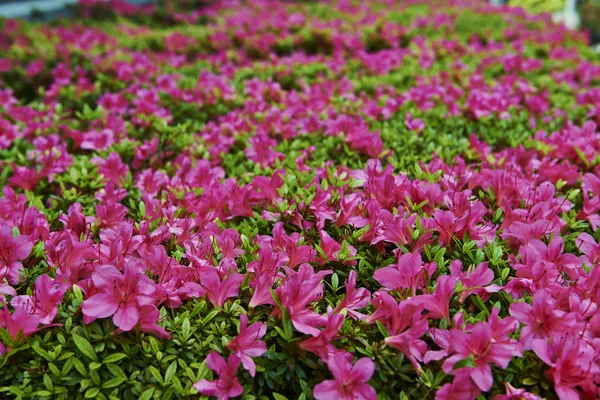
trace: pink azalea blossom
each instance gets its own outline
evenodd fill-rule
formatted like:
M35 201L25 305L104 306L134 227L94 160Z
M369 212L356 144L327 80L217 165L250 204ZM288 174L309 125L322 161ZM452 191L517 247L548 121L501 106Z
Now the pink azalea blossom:
M412 131L421 132L425 127L425 125L422 119L417 118L413 118L411 113L407 113L406 115L406 119L405 123L407 128Z
M541 400L543 399L539 396L528 392L524 389L518 389L512 386L510 383L506 382L505 384L506 390L506 395L498 395L494 396L493 400Z
M356 288L356 273L353 269L349 274L348 278L345 283L346 294L342 301L338 304L334 310L336 312L341 312L345 310L349 316L355 319L362 319L366 318L366 315L358 312L356 310L366 307L370 302L371 294L367 288Z
M208 298L214 306L222 307L229 298L237 295L241 284L244 278L242 274L234 273L230 274L224 279L222 281L215 269L201 274L200 280L203 287L208 294Z
M532 347L536 355L546 364L550 367L546 372L547 377L552 380L557 394L560 400L575 400L581 397L579 389L583 392L583 398L598 398L598 383L600 379L599 353L585 341L573 335L568 334L562 337L558 336L548 339L534 339Z
M24 235L13 236L13 231L8 225L0 225L0 278L6 278L10 284L17 284L20 278L20 273L23 269L22 261L28 257L33 247L33 243L29 237Z
M240 363L240 358L231 355L226 362L217 352L213 351L206 358L207 366L217 374L219 378L214 381L209 381L203 378L193 386L202 394L206 396L214 396L221 400L226 400L235 397L240 396L244 391L236 375L237 370Z
M376 400L377 396L375 390L367 383L374 373L375 365L369 358L361 358L353 366L351 361L347 357L340 355L334 354L329 356L327 363L329 369L334 376L334 380L325 380L315 386L313 392L316 400Z
M525 303L515 303L511 304L509 313L524 325L521 331L520 340L525 349L531 349L533 339L546 339L556 336L561 336L565 333L576 329L577 320L574 313L568 313L558 309L558 302L552 298L550 292L544 289L542 289L534 294L532 301L532 305Z
M62 302L63 296L67 288L65 285L57 285L49 276L44 274L37 278L35 285L35 291L33 296L23 295L13 297L10 304L16 309L20 309L36 316L41 324L51 324L58 312L58 305Z
M457 329L450 330L449 346L451 350L454 354L445 360L443 366L443 370L447 373L454 373L461 370L466 369L473 381L481 391L487 391L491 388L493 381L492 371L490 365L492 363L502 368L507 368L512 356L519 356L523 353L520 344L513 340L500 341L492 339L494 333L491 323L479 322L474 325L470 334ZM471 358L474 365L456 369L454 369L455 364L467 358Z
M259 357L267 351L266 344L260 340L265 334L267 327L263 324L258 322L251 324L248 328L248 317L243 313L240 317L240 323L239 334L227 344L227 348L233 352L231 356L239 358L244 368L250 372L250 375L254 377L256 371L256 367L252 357Z
M344 316L341 314L334 314L331 309L329 309L327 322L323 330L317 335L303 341L299 344L300 348L318 355L324 362L327 362L329 355L339 351L335 346L331 344L331 340L338 334L344 320Z
M95 294L83 301L82 309L86 323L90 323L96 319L113 316L113 323L123 331L128 331L132 329L138 324L140 316L140 307L153 303L155 288L154 284L144 273L143 267L134 262L130 262L125 265L123 274L115 266L109 265L98 266L90 279L97 290Z

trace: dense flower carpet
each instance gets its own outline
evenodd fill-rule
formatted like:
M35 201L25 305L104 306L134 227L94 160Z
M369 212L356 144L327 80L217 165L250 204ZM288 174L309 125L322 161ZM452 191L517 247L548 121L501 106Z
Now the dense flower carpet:
M237 398L250 400L451 399L597 399L600 395L600 57L588 48L586 35L551 23L550 15L532 16L517 8L497 8L479 1L387 1L275 2L257 0L240 2L172 2L156 6L82 2L74 19L44 23L3 20L0 26L0 399L116 399Z

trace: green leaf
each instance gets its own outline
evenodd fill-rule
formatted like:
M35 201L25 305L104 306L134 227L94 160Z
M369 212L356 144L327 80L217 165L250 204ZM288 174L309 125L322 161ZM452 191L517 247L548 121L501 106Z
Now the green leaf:
M380 321L376 321L377 327L381 334L386 338L390 336L390 335L387 329Z
M36 397L49 397L53 396L53 393L51 391L45 390L38 390L40 391L36 391L35 394ZM26 396L26 394L23 395Z
M87 371L84 364L78 359L74 357L75 358L72 358L75 368L83 377L87 377Z
M92 398L97 397L100 392L100 389L96 387L94 387L87 390L84 397L87 398Z
M52 380L48 374L44 374L43 379L44 385L49 391L53 391L53 384Z
M118 386L122 384L126 379L121 377L117 377L108 380L102 384L102 388L105 389L113 388Z
M191 330L191 327L190 322L188 318L185 318L182 324L182 335L186 338L188 338L190 334Z
M475 305L483 312L488 316L489 316L489 311L485 304L479 295L475 294L472 298Z
M90 371L96 370L102 367L102 364L101 364L97 362L92 362L88 364Z
M277 393L273 393L273 396L274 400L288 400L287 397L286 397L282 395Z
M163 379L160 373L157 368L153 366L150 366L149 365L148 370L153 377L158 381L161 386L164 385Z
M18 342L11 336L5 328L0 328L0 341L9 346L12 347L18 346Z
M332 282L332 287L334 291L335 292L336 292L339 286L339 276L335 272L332 276L331 280Z
M111 373L113 375L116 377L121 377L126 379L127 377L123 370L117 365L115 364L107 364L106 367Z
M139 398L138 400L150 400L152 397L154 393L155 388L150 388L142 393Z
M177 361L173 361L169 366L166 371L165 373L165 377L164 381L167 385L168 384L171 382L172 378L175 374L177 369Z
M38 354L43 357L47 360L51 360L51 358L48 352L42 349L35 343L32 345L32 349Z
M125 354L121 353L114 353L116 354L112 354L103 359L102 362L105 364L113 363L121 360L127 357Z
M501 277L502 281L505 281L508 277L510 273L510 268L507 267L503 269L501 273Z
M219 312L220 311L216 309L212 309L202 320L202 325L207 325Z
M73 293L79 304L81 304L83 301L83 293L77 284L72 286Z
M466 367L475 367L477 366L473 359L473 355L469 355L468 357L458 362L453 366L453 370L455 370Z
M73 337L74 342L77 347L82 353L85 356L91 360L98 362L98 358L91 344L84 338L78 335L74 334Z

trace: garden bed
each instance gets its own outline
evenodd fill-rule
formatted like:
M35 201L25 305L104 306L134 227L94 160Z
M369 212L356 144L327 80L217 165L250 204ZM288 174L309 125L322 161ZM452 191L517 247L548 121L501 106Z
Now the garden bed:
M70 19L45 23L4 20L0 25L0 397L23 399L172 399L176 398L315 399L594 399L600 395L600 155L600 57L590 49L583 34L552 23L549 15L533 16L521 10L473 1L339 2L194 1L138 6L123 2L83 3Z

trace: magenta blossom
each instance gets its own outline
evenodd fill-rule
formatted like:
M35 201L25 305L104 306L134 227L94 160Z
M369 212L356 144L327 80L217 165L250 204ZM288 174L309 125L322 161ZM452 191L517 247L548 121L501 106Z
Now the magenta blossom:
M51 324L58 312L58 305L62 302L63 296L68 286L64 285L59 286L47 275L42 275L35 281L35 292L33 296L23 295L14 297L11 301L11 305L16 309L20 309L38 317L41 324Z
M244 279L243 275L234 272L228 275L225 279L221 280L218 273L217 273L216 269L201 274L200 279L201 284L208 294L208 298L212 304L218 307L222 307L228 299L237 295L241 284Z
M345 283L346 294L342 301L337 306L334 310L336 312L342 312L344 309L350 317L356 319L365 319L367 316L356 311L358 309L364 308L369 304L371 296L370 292L365 288L356 288L356 273L353 269L349 274L348 278Z
M576 325L577 321L575 313L567 313L558 309L558 302L552 298L551 294L546 289L542 289L533 295L532 305L524 303L513 303L510 307L509 313L525 326L521 329L520 340L525 349L531 349L532 339L547 339L556 335L560 336L565 333L573 330Z
M123 331L128 331L132 329L138 324L140 317L140 307L150 304L154 301L155 285L145 274L145 268L137 262L128 262L125 266L123 274L113 265L104 265L97 267L91 278L94 286L100 291L83 301L82 307L85 323L90 323L96 319L113 316L113 323Z
M375 365L371 359L367 358L359 359L353 366L349 358L339 354L333 354L329 356L327 364L334 377L334 380L326 380L315 386L314 391L315 400L377 400L377 395L374 389L367 383L374 373Z
M542 398L534 394L528 392L524 389L520 389L514 388L509 382L505 382L506 391L506 395L496 395L492 400L542 400Z
M337 335L344 321L344 316L341 314L334 314L330 307L328 311L328 318L326 326L318 335L302 341L299 345L300 348L318 355L325 363L328 359L329 355L339 351L331 342L333 338Z
M471 378L481 391L489 391L493 382L492 370L489 364L494 364L502 368L507 368L512 356L520 356L522 353L522 349L519 343L511 339L505 339L495 338L495 334L492 323L479 322L473 326L470 334L457 329L450 330L449 345L454 355L450 356L443 364L443 370L447 373L455 374L456 372L466 368ZM459 362L470 357L474 366L469 366L456 369L455 365Z
M208 367L218 375L218 379L214 381L209 381L203 378L193 386L202 394L206 396L215 396L220 400L226 400L230 398L239 396L243 393L243 389L236 375L240 360L238 357L230 356L226 362L215 350L207 356L206 361Z
M407 113L406 115L406 119L405 123L407 128L412 131L421 132L425 127L425 125L422 119L417 118L413 118L411 113Z
M232 357L238 357L244 368L249 371L250 375L254 377L256 371L256 367L252 357L259 357L267 351L266 344L260 340L266 333L266 326L263 324L258 322L251 324L248 328L248 317L243 313L240 317L240 325L239 334L227 344L227 348L233 352Z
M600 379L600 356L589 343L573 335L566 335L562 337L554 337L550 339L533 339L533 350L538 357L551 368L546 371L547 376L554 382L556 392L560 400L575 400L581 398L578 388L584 393L583 398L598 398L598 383Z
M0 328L5 328L13 343L4 343L0 342L0 355L4 356L7 346L16 345L20 345L24 340L27 337L38 331L39 321L38 317L23 310L17 310L11 314L8 309L3 297L0 297L0 304L4 307L0 312Z
M33 241L26 235L13 236L13 230L7 225L0 225L0 280L5 277L9 283L14 285L18 283L20 278L19 274L23 267L22 263L20 261L28 257L33 247Z

